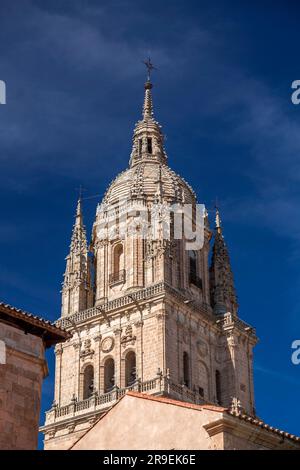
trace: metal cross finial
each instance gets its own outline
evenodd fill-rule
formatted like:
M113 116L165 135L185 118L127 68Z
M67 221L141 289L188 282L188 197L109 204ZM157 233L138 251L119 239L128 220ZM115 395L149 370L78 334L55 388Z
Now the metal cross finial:
M156 69L151 62L151 61L150 57L147 57L149 58L142 62L145 64L145 65L147 69L147 80L150 81L151 73L153 69Z
M75 190L79 192L79 200L82 200L82 196L84 191L86 191L86 189L80 184L79 188L75 188L77 189Z

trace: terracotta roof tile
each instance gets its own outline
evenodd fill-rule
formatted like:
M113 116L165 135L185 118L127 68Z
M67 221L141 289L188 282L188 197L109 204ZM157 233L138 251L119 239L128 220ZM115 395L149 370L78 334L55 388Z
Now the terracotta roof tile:
M149 394L133 391L129 391L125 394L127 395L148 400L169 404L182 407L187 408L193 409L201 411L201 410L206 409L211 410L209 411L223 412L227 410L226 408L210 405L199 405L187 402L177 400L161 396L147 395Z
M246 414L240 413L242 414L238 414L229 410L226 412L232 416L236 417L249 423L262 428L270 432L272 432L281 436L281 437L290 439L297 442L300 442L300 437L294 435L269 425L257 417L253 417Z
M34 315L30 313L20 309L12 306L4 302L0 302L0 320L16 325L18 325L18 327L38 336L43 336L46 342L49 346L58 342L63 341L71 337L70 333L63 329L58 327L54 324L49 321Z

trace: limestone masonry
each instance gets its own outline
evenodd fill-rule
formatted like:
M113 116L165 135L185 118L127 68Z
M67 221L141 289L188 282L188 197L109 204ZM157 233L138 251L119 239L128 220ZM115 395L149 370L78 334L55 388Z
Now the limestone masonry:
M162 207L172 204L183 206L189 204L196 208L197 200L193 189L168 166L161 127L153 116L152 85L149 79L145 85L145 96L141 120L135 126L129 167L115 178L98 206L90 243L88 244L82 214L82 202L79 198L63 284L61 317L56 324L72 332L72 337L55 348L56 364L54 401L42 429L45 435L45 449L68 449L77 443L87 442L87 449L97 438L96 434L85 442L83 436L98 431L103 437L102 424L108 427L111 436L113 426L120 434L120 428L127 420L133 426L127 430L132 435L122 443L130 448L146 445L146 441L134 435L137 419L143 420L143 408L145 408L145 426L150 429L151 408L164 410L166 421L174 415L165 409L167 405L152 401L145 403L137 398L136 416L133 396L122 398L128 390L194 404L218 407L192 414L188 407L180 410L184 420L191 419L195 426L202 426L200 439L191 441L200 448L255 448L256 443L246 446L250 432L259 434L259 428L253 424L256 418L253 385L253 348L257 341L255 329L240 319L231 266L218 210L214 230L210 228L207 213L204 219L204 243L200 250L186 250L187 239L176 239L171 232L170 240L163 237L163 214L158 216L158 238L135 236L144 228L135 222L139 211L146 211L148 226L152 223L151 216L154 206ZM163 448L163 443L173 448L187 445L191 431L179 442L174 431L179 424L175 418L169 424L170 437L159 442L151 441L148 448ZM235 440L231 434L226 434L226 445L208 438L218 429L211 430L219 419L221 427L235 428ZM124 202L133 209L126 214L127 227L134 227L135 237L128 228L124 237L119 234L119 220ZM277 447L282 437L278 434L272 439L262 439L264 448ZM98 448L116 448L116 438L102 441ZM244 429L243 439L236 438L236 429ZM291 447L300 445L287 435ZM117 402L115 410L107 411ZM212 249L212 256L209 264L209 254ZM233 409L235 418L229 413ZM247 417L239 420L237 416Z
M49 374L45 357L45 349L70 337L68 333L56 327L49 322L22 311L4 303L0 303L0 449L11 450L33 450L37 447L41 397L42 381Z

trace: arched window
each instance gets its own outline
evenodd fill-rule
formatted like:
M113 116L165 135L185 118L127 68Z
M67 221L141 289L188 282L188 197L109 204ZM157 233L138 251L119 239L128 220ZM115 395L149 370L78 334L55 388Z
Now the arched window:
M125 360L125 385L126 387L130 386L135 382L137 377L136 372L136 354L132 351L131 351L127 353Z
M215 375L216 394L216 398L219 405L220 404L222 403L221 390L221 375L219 371L220 370L216 370Z
M113 264L112 268L112 272L110 276L110 284L122 282L126 281L125 280L124 259L123 247L122 243L118 243L113 249L112 260L112 264Z
M118 273L123 267L123 245L120 243L115 246L114 251L113 264L114 262L113 271L114 273Z
M92 365L88 365L84 370L83 385L83 398L84 400L90 398L93 392L94 382L94 369Z
M139 139L138 142L138 156L141 157L142 153L142 139Z
M189 371L189 356L187 352L184 352L183 355L183 381L185 386L188 387L189 387L189 378L190 374Z
M104 393L106 393L110 392L113 388L115 384L115 364L113 359L112 358L108 358L105 362L104 367Z
M152 154L152 140L151 138L147 138L147 150L149 154Z
M190 284L192 284L200 288L202 288L202 281L200 277L198 276L197 263L197 255L196 251L192 250L190 251L189 252L189 280Z

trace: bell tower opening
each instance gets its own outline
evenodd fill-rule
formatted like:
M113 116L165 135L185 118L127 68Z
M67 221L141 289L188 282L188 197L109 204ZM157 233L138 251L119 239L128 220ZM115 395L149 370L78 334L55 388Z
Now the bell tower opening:
M189 388L190 378L190 373L189 360L189 356L187 352L184 352L183 355L183 382L185 386Z
M110 392L113 388L115 384L115 364L113 358L109 358L105 361L104 368L104 393L106 393Z
M149 154L152 154L152 138L147 138L147 150Z
M92 396L94 383L94 369L92 365L88 365L84 370L83 375L83 400L90 398Z
M218 404L220 404L222 403L221 388L221 375L219 370L216 370L215 374L215 378L216 394L216 399Z
M127 387L133 385L135 382L137 377L136 370L136 356L135 352L131 351L127 353L125 360L125 386Z

